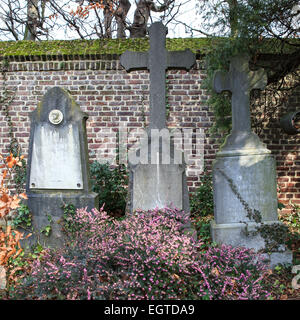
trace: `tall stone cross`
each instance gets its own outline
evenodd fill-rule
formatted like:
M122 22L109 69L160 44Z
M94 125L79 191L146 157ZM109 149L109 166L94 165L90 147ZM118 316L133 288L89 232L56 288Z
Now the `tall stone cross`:
M150 72L150 114L149 129L161 129L166 127L166 107L165 103L166 99L166 80L165 73L167 68L182 69L188 70L195 64L195 55L188 49L184 51L180 51L168 52L165 48L167 29L161 22L155 22L149 27L150 43L150 50L147 52L133 52L127 51L121 55L120 62L123 67L128 71L139 69L148 69Z
M250 91L253 89L264 89L267 83L267 76L264 70L260 69L256 71L249 71L249 58L246 56L236 56L231 59L229 72L216 71L213 81L213 87L216 92L220 93L223 91L228 91L232 92L232 134L239 134L242 132L251 132L250 112L250 105L249 101Z

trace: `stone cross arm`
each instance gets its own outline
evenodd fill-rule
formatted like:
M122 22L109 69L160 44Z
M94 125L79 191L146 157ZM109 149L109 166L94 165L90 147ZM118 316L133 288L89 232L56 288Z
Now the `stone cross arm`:
M246 56L236 56L231 59L229 72L221 71L216 71L213 78L213 87L216 92L220 93L223 91L231 91L234 95L235 91L240 91L249 92L253 89L264 89L267 83L267 77L266 73L263 68L256 71L249 71L249 58Z
M184 51L166 51L166 62L165 69L182 69L189 70L195 63L195 55L191 50L187 49ZM134 52L128 50L122 54L120 58L120 64L124 67L126 71L129 71L141 69L150 69L149 64L149 52Z
M167 68L181 69L190 70L195 63L195 55L191 50L187 49L184 51L171 51L167 52Z
M148 52L138 52L128 51L128 50L122 54L120 58L120 62L123 67L124 67L126 71L130 71L140 69L147 69L149 68L148 63L149 58L148 56Z
M220 71L216 71L213 78L213 88L217 93L221 93L223 91L230 91L232 94L232 131L239 132L251 132L250 113L250 105L249 98L251 89L264 89L267 83L267 77L266 72L262 69L255 71L250 71L249 66L249 57L241 55L233 57L231 60L229 72Z

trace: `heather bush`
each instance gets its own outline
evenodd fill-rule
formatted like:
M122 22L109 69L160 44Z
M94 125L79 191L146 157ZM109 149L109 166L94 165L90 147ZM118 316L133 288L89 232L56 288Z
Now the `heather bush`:
M103 209L88 211L81 209L75 214L74 220L78 227L75 232L74 242L59 250L48 250L44 256L33 264L31 272L19 287L15 298L29 299L163 299L266 299L269 295L264 288L263 277L266 270L265 266L251 250L243 248L233 248L228 246L212 247L205 252L201 251L201 243L190 236L184 229L188 222L188 217L181 211L169 208L161 210L140 211L121 220L114 219L106 214Z

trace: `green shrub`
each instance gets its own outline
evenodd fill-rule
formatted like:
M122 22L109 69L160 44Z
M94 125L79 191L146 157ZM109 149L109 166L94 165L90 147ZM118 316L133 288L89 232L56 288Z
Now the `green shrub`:
M95 192L99 194L99 206L101 207L104 205L105 210L110 214L116 216L120 216L124 215L126 207L127 190L128 180L128 174L125 165L119 165L116 167L111 167L108 163L104 164L94 161L90 166L92 189Z
M28 207L26 204L22 204L16 209L16 213L13 217L12 222L12 227L16 228L20 227L24 229L27 229L31 227L32 225L32 216Z
M197 189L192 195L190 199L191 216L193 217L202 216L206 216L213 213L214 204L213 203L213 194L212 177L210 173L209 174L205 168L204 173L200 178L200 185Z

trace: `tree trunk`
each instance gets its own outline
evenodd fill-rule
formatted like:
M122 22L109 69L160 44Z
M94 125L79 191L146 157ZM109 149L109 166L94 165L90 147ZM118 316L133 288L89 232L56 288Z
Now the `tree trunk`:
M113 16L109 6L109 1L107 1L107 4L105 6L103 11L104 15L104 34L106 38L112 38L112 30L111 28Z
M119 5L117 9L115 14L117 25L117 38L125 38L126 36L125 32L126 24L126 18L129 10L131 6L129 0L120 0L119 3Z
M37 36L37 30L39 19L38 4L39 0L27 0L27 20L24 38L24 40L36 40Z
M164 4L160 6L156 6L153 1L154 0L139 0L137 4L137 7L134 14L134 18L132 26L129 28L130 32L130 38L138 38L145 37L147 32L147 25L150 15L150 11L159 12L165 11L174 0L164 0Z

